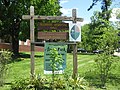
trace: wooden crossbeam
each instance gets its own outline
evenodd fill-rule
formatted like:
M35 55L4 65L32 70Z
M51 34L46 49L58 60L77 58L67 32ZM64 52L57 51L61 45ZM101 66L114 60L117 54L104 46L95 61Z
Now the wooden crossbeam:
M75 18L74 17L60 16L44 16L36 15L32 16L28 15L24 15L23 14L22 19L31 20L29 19L34 18L36 20L60 20L67 21L71 21L75 20ZM78 21L83 22L83 18L76 18L76 21Z

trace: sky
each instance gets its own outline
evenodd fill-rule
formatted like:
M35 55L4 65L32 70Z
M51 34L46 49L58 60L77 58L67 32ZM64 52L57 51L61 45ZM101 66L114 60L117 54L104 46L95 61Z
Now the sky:
M66 16L72 16L72 9L77 9L77 17L83 18L85 20L80 24L84 24L83 25L90 22L90 17L93 16L94 11L101 11L101 3L99 2L97 2L97 6L96 4L90 11L87 11L87 10L90 6L91 5L93 0L60 0L60 5L62 8L61 7L61 11L63 14L61 15Z
M89 11L86 10L90 7L91 3L92 5L92 0L60 0L60 5L62 8L61 7L61 11L63 14L61 15L66 16L72 16L72 9L77 9L77 17L83 18L84 20L82 23L82 24L87 23L91 22L90 21L90 17L93 16L93 12L96 11L98 11L99 10L100 12L100 3L96 3L98 4L96 5Z

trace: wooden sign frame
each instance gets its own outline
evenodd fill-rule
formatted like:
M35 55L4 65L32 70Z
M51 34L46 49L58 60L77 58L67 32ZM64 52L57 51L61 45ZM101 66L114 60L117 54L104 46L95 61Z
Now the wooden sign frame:
M34 33L34 20L58 20L69 21L73 21L73 23L76 23L76 21L81 21L82 23L83 19L84 18L77 18L76 13L76 9L73 9L72 12L72 17L62 16L46 16L34 15L34 7L32 6L30 6L30 15L24 15L23 14L22 19L30 20L30 34L31 46L30 44L31 48L31 69L30 74L31 72L31 78L33 79L35 76L35 71L34 73L35 68L34 55L34 45L35 47L34 43L35 45L35 41L34 38L35 40ZM75 41L73 44L73 76L74 78L77 74L77 44Z

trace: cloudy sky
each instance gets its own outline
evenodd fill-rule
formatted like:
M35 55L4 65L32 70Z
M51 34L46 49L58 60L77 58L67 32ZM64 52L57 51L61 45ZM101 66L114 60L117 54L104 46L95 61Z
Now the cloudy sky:
M90 17L93 16L93 12L96 11L100 11L100 7L101 9L100 5L101 7L100 2L96 3L98 4L96 5L89 11L86 10L91 6L89 5L91 5L93 0L60 0L60 4L62 8L61 9L62 14L63 12L63 16L73 16L70 14L72 14L71 10L72 12L72 9L77 9L77 17L79 17L84 18L84 22L82 22L82 24L87 23L91 22L90 21Z
M63 16L71 16L72 14L72 9L77 9L77 17L79 17L84 18L84 22L82 23L86 23L90 22L90 18L93 14L94 11L96 11L100 10L100 3L97 3L97 5L93 7L94 8L89 11L86 10L90 7L91 3L92 5L92 0L60 0L60 4L62 8L61 9L62 14L63 12Z

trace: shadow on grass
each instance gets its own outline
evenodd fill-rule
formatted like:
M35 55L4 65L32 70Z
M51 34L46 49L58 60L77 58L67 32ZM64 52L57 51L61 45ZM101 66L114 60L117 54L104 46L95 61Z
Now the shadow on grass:
M93 86L97 88L103 88L102 81L101 83L100 78L99 74L98 74L93 71L94 72L87 72L85 75L85 79L89 82L90 86ZM115 75L111 74L111 76L110 74L107 80L107 84L108 83L114 86L119 86L120 84L120 75Z
M15 58L13 58L13 60L8 63L14 62L18 62L23 60L24 59L30 58L30 54L24 53L19 53L19 57ZM43 55L35 55L35 58L39 58L43 57Z
M96 55L92 53L79 53L78 51L77 55ZM69 53L67 54L73 55L73 53Z
M30 58L30 54L20 53L20 58ZM43 55L36 55L34 56L38 58L43 57Z

